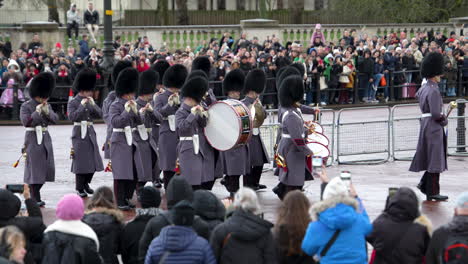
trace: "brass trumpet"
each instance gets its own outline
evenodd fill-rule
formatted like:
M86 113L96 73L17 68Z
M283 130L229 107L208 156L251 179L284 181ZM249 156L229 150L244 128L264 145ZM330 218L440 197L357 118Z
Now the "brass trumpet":
M451 101L448 106L447 111L446 117L448 117L451 113L453 109L457 108L457 104L458 105L456 101Z
M263 110L262 104L260 103L259 99L255 99L257 100L252 104L250 111L252 116L253 122L253 128L258 128L262 126L266 118L266 115L264 111Z

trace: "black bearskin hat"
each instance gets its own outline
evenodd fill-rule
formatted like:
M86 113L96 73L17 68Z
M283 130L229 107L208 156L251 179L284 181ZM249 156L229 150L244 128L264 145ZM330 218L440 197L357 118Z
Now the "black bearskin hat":
M115 92L117 96L120 96L131 93L135 93L137 91L138 85L139 75L137 70L131 67L132 68L126 68L121 71L117 79L115 86Z
M263 91L265 87L266 83L266 76L264 71L260 69L254 69L248 73L245 79L245 83L243 93L246 94L250 91L253 91L259 94L261 94Z
M290 66L280 69L276 78L276 81L277 87L280 87L283 80L289 76L294 75L301 76L299 70L295 67Z
M148 69L140 74L139 79L138 95L144 95L151 94L155 93L157 82L158 84L159 78L159 74L155 71L151 69Z
M424 78L431 78L443 74L444 60L443 55L439 53L435 52L431 52L425 56L421 64L421 76Z
M94 70L87 68L83 68L85 69L80 70L77 75L74 81L73 86L73 90L77 92L84 91L92 91L95 89L96 83L96 73Z
M117 62L112 71L111 78L112 78L112 82L114 85L115 87L116 82L120 72L124 69L128 67L132 67L132 63L130 61L126 60L122 60Z
M195 77L202 77L208 80L208 77L204 71L200 70L195 70L191 71L187 78L188 79Z
M165 60L159 60L151 66L151 69L157 72L158 73L160 78L159 79L158 84L161 85L162 85L163 79L164 74L166 71L170 66L170 64Z
M225 77L224 81L223 82L223 92L226 96L229 92L233 91L237 91L241 92L243 90L244 84L245 76L242 70L238 69L234 69L229 72Z
M208 89L208 82L205 78L198 76L194 76L196 77L189 78L182 87L180 93L182 98L188 97L193 99L198 102L201 102Z
M163 85L168 88L181 88L185 82L186 79L188 75L188 71L187 71L186 67L180 64L176 64L167 69L168 70L164 73L163 80Z
M300 76L304 76L305 72L305 68L303 64L301 63L296 62L296 63L291 64L290 66L295 68L299 71L300 75Z
M304 84L303 80L300 76L294 75L285 78L282 82L280 87L279 94L279 99L281 107L290 107L294 105L294 103L298 102L302 100L304 95Z
M55 78L53 74L49 72L43 72L41 73L40 73L32 79L29 85L29 89L30 97L33 98L37 97L44 98L49 98L55 88L56 84Z
M201 70L205 72L208 77L209 77L211 68L211 62L208 57L209 56L202 56L194 59L192 63L192 71L197 70Z

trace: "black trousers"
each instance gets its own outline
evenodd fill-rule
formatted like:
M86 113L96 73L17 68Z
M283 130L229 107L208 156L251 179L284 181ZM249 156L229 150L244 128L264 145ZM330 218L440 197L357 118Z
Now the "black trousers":
M79 38L78 37L79 26L78 23L74 22L72 23L67 23L67 34L69 39L73 38L72 37L72 29L74 30L75 34L75 39Z
M118 206L122 206L129 205L128 200L130 200L133 198L133 194L138 183L134 180L114 180L114 190L117 203Z
M175 174L175 172L173 171L163 171L163 180L164 188L167 189L169 183L172 178Z
M255 187L259 185L261 175L263 171L263 165L261 166L254 166L250 168L250 173L245 175L244 176L244 186L249 187Z
M30 184L29 186L31 194L31 198L32 198L37 202L38 202L42 201L40 191L43 186L43 184Z
M90 173L88 174L76 174L75 187L76 190L79 191L83 191L85 187L91 183L94 173Z
M287 193L296 190L302 190L302 187L304 186L294 186L286 185L280 182L275 188L276 190L275 192L280 199L283 200Z
M239 190L240 186L239 182L240 176L241 175L226 175L225 180L225 186L228 192L232 193L236 193Z
M422 192L428 196L436 195L440 193L440 182L439 184L440 177L440 173L431 173L426 171L423 175L420 181L420 185L421 191Z
M210 181L208 182L204 182L200 185L192 185L192 189L195 191L196 190L212 190L213 184L214 186L215 181Z

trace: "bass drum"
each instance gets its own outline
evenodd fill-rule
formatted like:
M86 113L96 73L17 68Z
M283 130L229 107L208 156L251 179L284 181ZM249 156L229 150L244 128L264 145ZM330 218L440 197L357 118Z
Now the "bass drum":
M226 151L240 145L246 144L250 138L252 133L252 122L249 110L243 103L237 100L229 99L223 101L219 101L211 105L208 110L208 121L204 131L205 136L209 144L214 148L220 151Z

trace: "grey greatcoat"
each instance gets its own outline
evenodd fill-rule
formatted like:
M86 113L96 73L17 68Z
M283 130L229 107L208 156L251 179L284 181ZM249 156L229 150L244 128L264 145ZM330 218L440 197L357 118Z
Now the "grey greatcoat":
M190 185L200 185L204 182L214 181L215 163L215 158L213 150L205 138L203 130L207 123L207 118L191 113L191 107L186 104L182 104L176 113L176 127L179 138L198 136L199 140L199 150L198 154L195 154L194 146L192 140L180 140L177 148L180 170L180 175L184 177Z
M231 176L238 175L245 175L250 173L250 156L248 145L241 145L233 148L229 150L221 152L222 162L224 170L224 174Z
M430 113L431 117L422 117L420 123L420 130L418 143L416 152L410 167L410 171L416 172L423 171L427 171L431 173L440 173L447 170L446 136L444 130L444 126L447 125L447 119L442 113L443 103L437 83L429 80L426 84L422 86L416 95L418 99L420 108L423 114Z
M156 116L160 114L155 114L149 110L143 114L139 114L147 131L148 135L148 139L145 141L149 143L150 149L150 153L149 157L151 161L153 174L153 180L159 178L160 171L159 166L157 159L158 152L157 143L154 138L152 134L154 127L159 127L155 125L160 123L160 119ZM146 106L147 102L139 98L136 101L138 110ZM138 131L136 136L141 139L139 136Z
M300 111L296 108L289 107L291 108L282 108L282 136L278 148L278 154L284 158L286 164L286 168L279 168L279 179L283 184L291 186L303 186L304 184L306 167L306 155L312 155L312 151L305 145L305 136L306 130L304 127L304 123Z
M117 97L110 107L109 112L109 119L114 129L122 129L128 126L132 128L132 144L130 147L126 140L125 133L121 132L112 132L110 155L112 163L112 171L114 179L119 180L132 180L136 179L140 182L152 181L153 168L151 162L151 148L148 142L142 140L138 133L137 126L143 123L140 117L132 111L129 112L125 111L125 104L127 100ZM134 176L134 170L138 174Z
M179 106L175 105L171 106L168 103L168 97L173 93L166 89L163 93L157 96L154 105L154 110L160 113L163 119L160 126L159 132L158 153L160 169L164 171L175 171L176 166L177 152L176 148L179 142L178 137L175 131L170 130L168 119L169 116L174 116Z
M109 119L109 109L112 103L115 101L116 97L115 91L111 91L108 95L103 102L102 113L103 111L103 119L107 126L107 129L106 140L103 147L104 154L104 158L106 159L110 159L110 140L112 133L112 127L111 123Z
M47 181L52 183L55 179L55 173L54 156L51 137L48 131L43 131L43 137L42 144L38 144L35 131L26 131L24 145L25 151L27 155L26 158L24 174L24 182L28 184L43 184ZM20 118L23 125L27 128L33 128L37 126L41 126L47 128L49 124L55 124L59 118L53 111L50 105L48 106L49 110L49 115L36 112L36 107L39 103L33 99L30 100L22 104L20 111Z
M92 125L88 125L86 136L82 138L80 125L74 125L72 133L72 145L74 153L74 156L72 161L71 172L75 174L84 174L93 173L97 171L101 171L104 169L102 159L99 152L99 148L97 142L96 133ZM68 103L67 109L69 121L80 123L82 121L93 122L93 119L99 119L102 115L102 111L96 103L94 106L89 103L82 105L81 102L85 97L77 95Z
M263 166L264 164L269 162L266 149L262 140L261 137L260 130L259 133L256 135L253 133L251 138L248 144L249 148L250 156L250 160L251 166ZM255 100L251 98L246 96L243 100L240 100L250 109ZM262 108L264 112L266 117L266 112L264 108Z
M150 120L153 120L150 122L151 126L151 134L157 146L159 145L159 132L161 123L163 119L162 115L159 112L155 110L153 111L154 119L151 116ZM150 103L153 108L154 110L155 108L155 101L151 99Z

